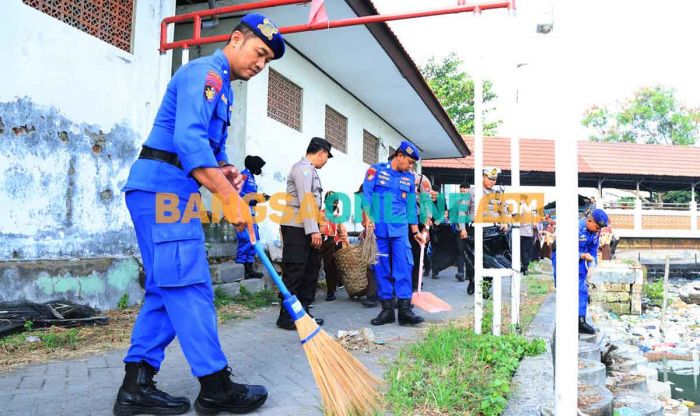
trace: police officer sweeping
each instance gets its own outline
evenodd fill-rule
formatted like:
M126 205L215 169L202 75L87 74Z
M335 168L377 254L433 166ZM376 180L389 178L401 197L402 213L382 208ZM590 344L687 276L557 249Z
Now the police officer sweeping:
M409 141L403 141L389 162L378 163L370 167L366 173L363 185L363 211L367 214L363 222L365 229L374 228L376 236L379 254L378 261L374 268L377 286L377 296L381 303L382 310L377 317L371 320L371 325L381 325L395 322L393 295L397 299L399 325L412 325L421 323L425 320L411 311L412 284L411 277L413 262L409 234L420 244L424 244L424 239L418 231L418 221L416 209L414 177L410 170L415 161L419 160L419 150Z
M588 290L587 277L589 268L593 266L597 261L597 253L599 245L600 231L604 228L608 226L608 217L604 210L600 209L595 209L584 218L579 220L579 265L578 270L579 292L578 307L579 305L579 316L578 323L579 333L590 334L596 334L595 330L586 320L588 297ZM556 250L552 254L552 262L553 266L555 283L557 278L556 271Z
M133 221L146 275L144 301L134 327L128 352L124 359L126 372L114 406L114 415L153 414L181 414L188 411L190 404L188 398L172 396L156 388L153 378L163 361L165 349L176 336L193 373L199 380L202 388L194 404L198 414L215 414L222 412L247 413L261 406L267 400L267 390L262 386L234 383L218 338L212 285L204 243L204 234L199 218L169 218L165 221L157 221L157 204L163 193L178 196L178 212L184 212L190 197L198 197L200 185L218 195L224 204L224 214L232 223L240 220L228 207L237 200L243 177L228 161L225 148L233 98L230 80L247 80L256 75L273 59L281 59L285 50L284 41L276 26L267 18L258 14L248 14L234 29L226 46L213 55L194 60L178 70L170 81L150 134L138 159L134 162L124 188L126 203Z
M248 155L244 161L245 169L240 173L245 179L239 195L247 201L250 207L252 217L256 216L254 208L259 201L258 187L254 176L262 174L262 169L266 163L261 157ZM254 270L255 250L250 241L248 230L242 230L237 232L237 252L235 262L244 265L245 279L262 278L263 274ZM259 240L259 228L257 223L253 223L253 227L256 239Z
M313 137L308 146L305 157L293 165L287 180L288 206L292 209L284 215L290 219L281 226L283 245L282 261L283 281L291 293L297 297L309 316L313 317L309 311L309 307L314 301L321 258L322 237L319 226L319 219L323 191L317 169L321 169L333 156L331 152L332 144L323 138ZM294 322L284 306L280 304L280 312L276 324L280 328L288 330L296 330ZM316 318L317 324L322 325L324 320ZM313 204L313 207L307 206L306 202Z

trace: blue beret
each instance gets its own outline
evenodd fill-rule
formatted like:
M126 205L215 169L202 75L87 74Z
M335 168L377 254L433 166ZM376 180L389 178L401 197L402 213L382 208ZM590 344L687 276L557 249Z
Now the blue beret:
M416 161L420 159L420 154L418 148L413 144L408 141L402 141L398 149L400 152L410 157Z
M608 224L608 216L603 209L595 209L592 213L591 215L594 221L601 227L606 227Z
M260 14L251 13L246 15L242 18L240 23L246 26L272 50L274 54L273 60L281 58L285 52L285 42L278 28L266 17Z

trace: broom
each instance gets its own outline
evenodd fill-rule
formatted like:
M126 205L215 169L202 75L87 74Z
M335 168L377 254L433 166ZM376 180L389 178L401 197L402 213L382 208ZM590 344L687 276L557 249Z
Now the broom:
M373 415L382 409L382 397L379 391L384 382L372 375L366 367L317 325L314 319L309 317L296 297L289 292L261 246L257 244L251 225L248 229L251 243L284 298L283 304L294 321L316 383L321 393L325 414L337 416L362 415Z

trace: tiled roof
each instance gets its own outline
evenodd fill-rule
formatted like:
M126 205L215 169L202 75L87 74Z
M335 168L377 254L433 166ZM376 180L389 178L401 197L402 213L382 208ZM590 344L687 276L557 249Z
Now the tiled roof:
M692 146L654 145L623 143L607 143L583 141L577 141L579 152L579 173L590 173L655 176L700 177L700 147ZM546 172L554 172L554 141L543 139L520 139L521 171ZM510 170L510 138L484 138L484 166L495 166L505 170ZM473 169L474 159L473 154L465 158L424 160L421 164L424 168ZM473 137L464 137L465 141L473 153Z

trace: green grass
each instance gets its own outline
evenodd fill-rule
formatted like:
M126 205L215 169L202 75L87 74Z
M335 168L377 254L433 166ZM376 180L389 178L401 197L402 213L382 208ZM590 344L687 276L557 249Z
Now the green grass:
M471 328L472 317L466 320L467 324L456 322L428 327L423 340L405 347L394 362L390 365L387 377L390 387L386 397L388 409L396 415L476 415L491 416L500 415L507 405L511 379L523 357L538 355L547 350L543 339L529 341L507 325L503 325L503 335L497 337L490 334L493 318L491 301L485 301L481 335L476 335ZM543 299L554 289L551 280L526 277L524 283L527 296L523 297L521 305L521 323L523 328L527 327L538 311ZM508 306L504 305L502 323L509 315Z
M450 323L446 326L435 326L428 328L425 339L404 349L390 368L388 376L390 388L387 394L387 402L393 414L432 414L463 415L481 414L485 416L500 415L506 406L512 376L524 356L538 355L545 351L544 340L529 341L519 335L513 334L494 336L488 334L477 335L469 328Z
M652 282L647 281L644 287L644 293L645 297L651 305L661 306L663 301L663 279L657 279L656 281Z
M278 300L277 295L275 292L269 289L264 289L258 292L254 293L249 292L245 287L240 287L240 293L233 297L229 296L221 289L217 287L214 292L214 303L217 308L235 303L246 307L250 309L256 309L268 306L273 302Z
M527 276L523 279L526 286L526 291L529 296L542 296L550 293L552 284L550 280L545 280L533 277Z
M128 293L124 293L119 299L117 304L117 308L120 310L126 310L129 306L129 297Z
M0 350L5 352L12 351L28 343L27 337L33 336L37 337L41 340L41 344L36 345L51 350L61 348L74 349L78 346L79 338L78 328L63 329L61 328L51 328L43 330L31 330L31 325L25 325L25 328L28 328L28 332L19 333L0 338Z

